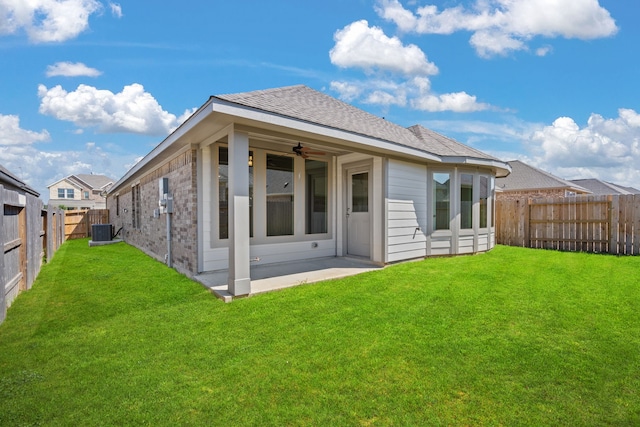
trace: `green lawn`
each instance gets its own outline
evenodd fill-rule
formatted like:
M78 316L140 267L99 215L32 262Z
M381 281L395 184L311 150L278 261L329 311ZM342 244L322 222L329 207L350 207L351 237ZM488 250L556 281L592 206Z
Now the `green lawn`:
M200 286L125 244L89 248L86 240L66 242L48 265L44 267L32 290L18 296L0 329L0 426L29 425L224 425L323 425L421 425L567 425L640 425L640 257L619 257L499 247L487 254L407 263L363 275L266 294L223 304Z

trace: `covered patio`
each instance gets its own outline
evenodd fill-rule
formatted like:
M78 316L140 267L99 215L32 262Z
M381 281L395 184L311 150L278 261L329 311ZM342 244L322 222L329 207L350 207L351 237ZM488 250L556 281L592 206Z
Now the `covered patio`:
M327 257L317 259L261 265L251 265L251 295L258 294L310 283L350 276L370 271L380 270L385 267L370 261L353 257ZM193 278L202 284L224 302L231 302L234 296L228 290L228 273L225 269L217 271L200 273Z

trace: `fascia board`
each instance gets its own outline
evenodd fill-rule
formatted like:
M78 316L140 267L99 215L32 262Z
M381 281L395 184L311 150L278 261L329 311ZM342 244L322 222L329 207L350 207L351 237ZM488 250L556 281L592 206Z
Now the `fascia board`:
M82 190L82 186L77 182L72 181L69 176L67 176L47 186L47 188L53 187L53 186L58 184L64 181L65 182L74 187L75 189Z
M512 172L511 166L506 162L502 162L497 160L487 159L481 159L469 157L459 156L443 156L442 159L443 163L454 164L462 164L466 165L479 166L497 169L497 177L502 177L506 176Z
M409 155L431 161L440 162L441 160L439 156L410 147L387 141L371 137L301 120L236 104L225 100L214 98L212 103L213 105L213 111L228 115L259 122L266 122L270 124L287 128L291 128L300 131L351 142L357 144L383 151L388 151Z
M56 181L55 182L48 185L47 184L47 188L49 188L63 181L67 180L68 177L63 177L65 178L62 178Z

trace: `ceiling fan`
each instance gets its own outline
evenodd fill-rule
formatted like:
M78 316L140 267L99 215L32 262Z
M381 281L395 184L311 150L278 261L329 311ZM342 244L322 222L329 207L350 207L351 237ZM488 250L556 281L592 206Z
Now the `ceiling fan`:
M301 157L305 159L309 157L310 156L322 156L326 154L325 152L319 151L314 151L308 147L303 147L299 141L298 145L292 148L292 150L296 155Z

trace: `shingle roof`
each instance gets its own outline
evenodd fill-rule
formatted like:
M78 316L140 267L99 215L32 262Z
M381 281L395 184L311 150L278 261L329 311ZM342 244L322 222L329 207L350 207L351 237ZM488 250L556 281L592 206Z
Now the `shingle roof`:
M583 187L588 189L595 195L617 195L640 194L640 190L630 187L625 187L615 184L599 180L600 179L579 179L571 181Z
M624 186L618 186L628 191L632 194L640 194L640 190L634 187Z
M93 189L100 189L111 183L116 181L104 175L90 174L77 174L75 175L71 175L69 178L75 177L83 182L87 184Z
M540 189L565 188L575 190L585 193L591 193L588 189L584 188L577 184L567 180L565 180L547 172L528 165L520 161L515 160L506 162L512 167L511 173L506 177L496 179L496 187L504 191L531 190Z
M424 127L420 125L415 125L408 128L411 131L424 143L427 151L443 156L461 156L485 159L499 160L480 151Z
M466 156L482 159L499 160L486 154L418 125L409 128L405 128L320 92L303 85L234 94L220 95L213 97L245 106L332 128L367 136L410 147L441 156Z

